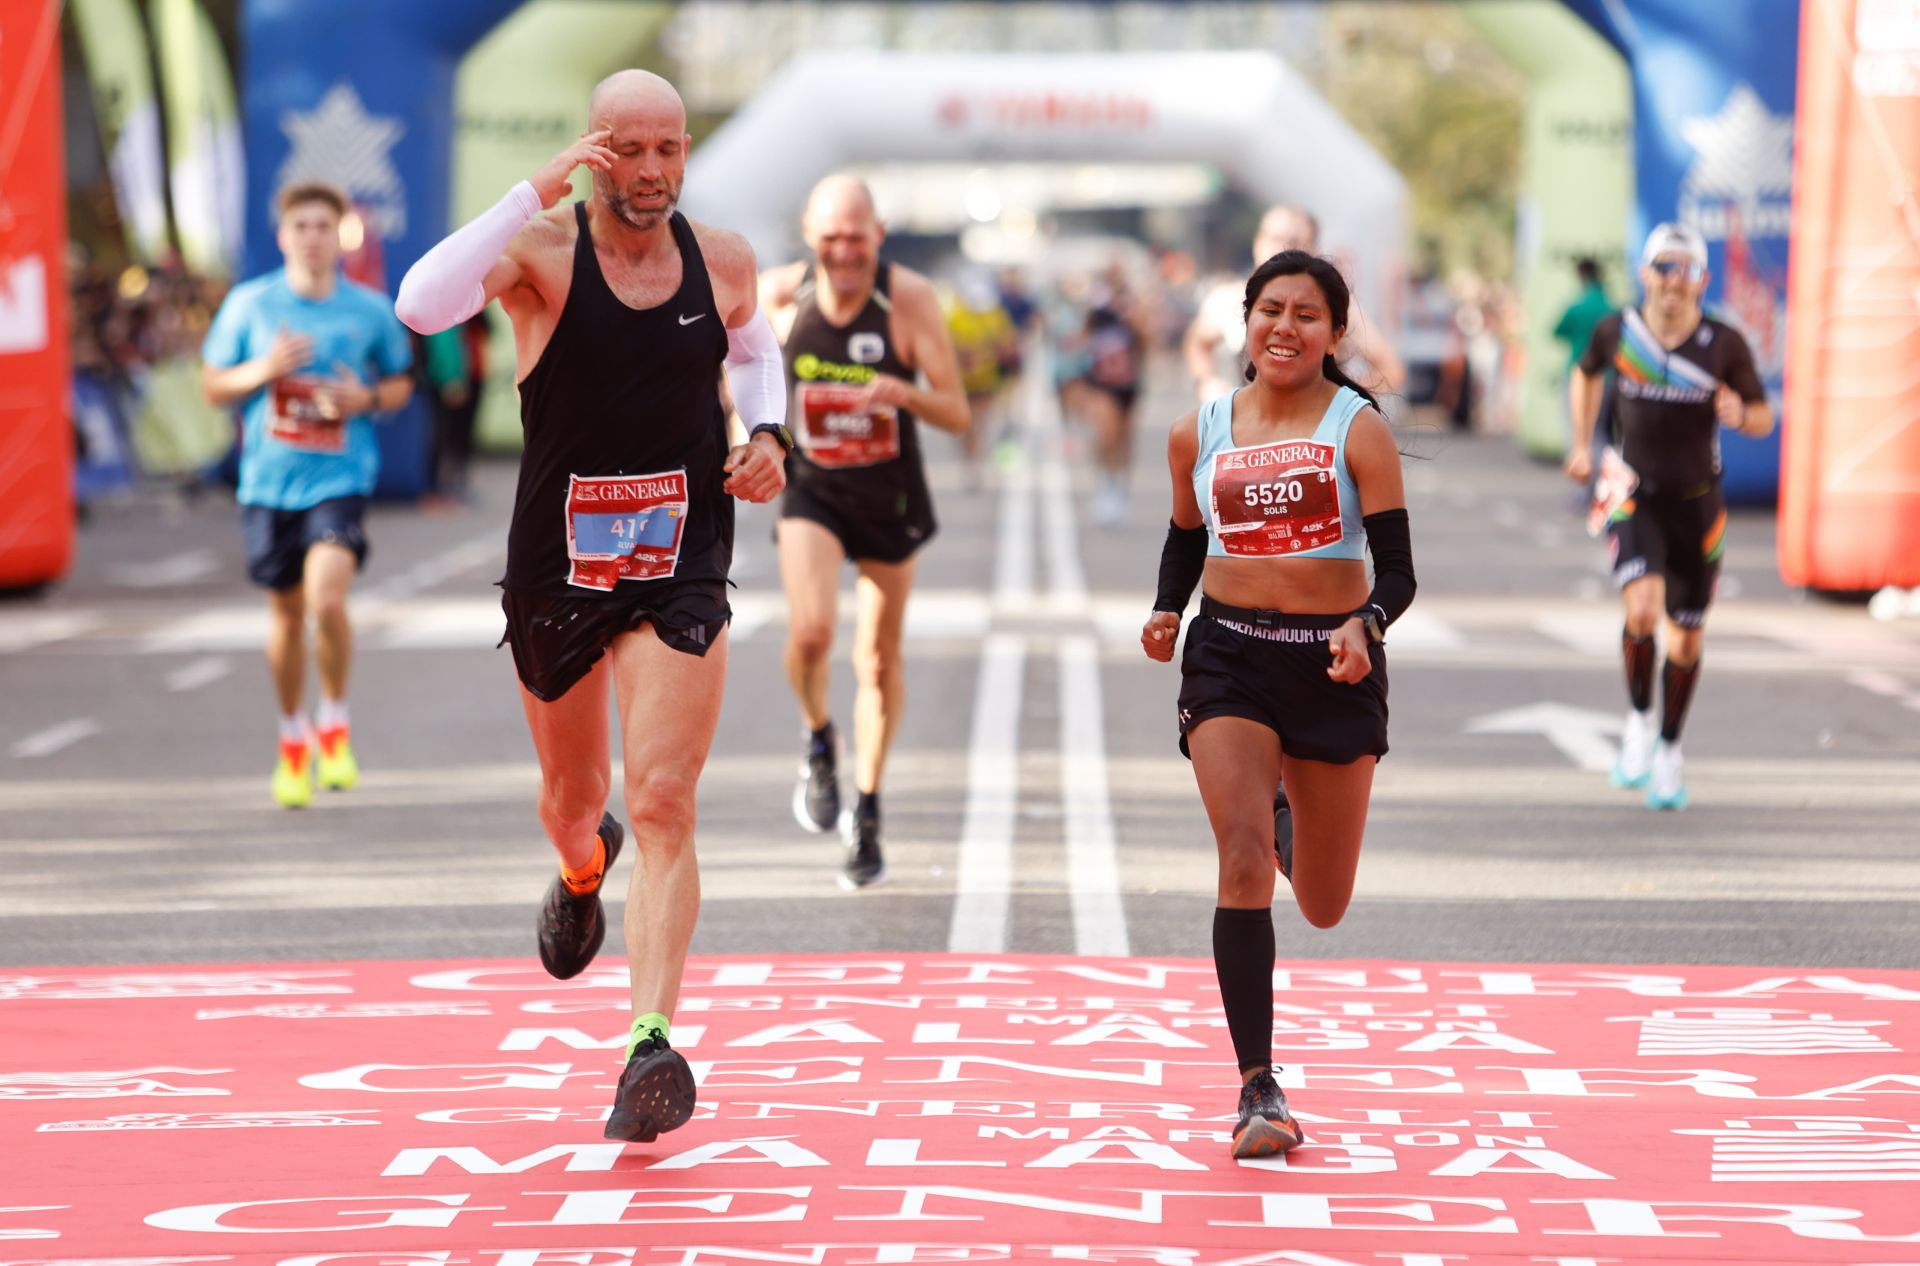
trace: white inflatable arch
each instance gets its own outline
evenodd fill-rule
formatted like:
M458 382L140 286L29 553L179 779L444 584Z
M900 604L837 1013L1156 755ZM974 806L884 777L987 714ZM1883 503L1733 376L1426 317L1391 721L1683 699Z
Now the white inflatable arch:
M1259 200L1294 202L1312 211L1322 223L1321 249L1341 263L1368 311L1391 322L1403 248L1406 193L1401 176L1280 58L1265 52L939 55L811 51L796 56L692 154L682 205L692 216L745 233L764 266L796 256L800 206L816 179L843 166L891 161L1199 162L1212 165Z

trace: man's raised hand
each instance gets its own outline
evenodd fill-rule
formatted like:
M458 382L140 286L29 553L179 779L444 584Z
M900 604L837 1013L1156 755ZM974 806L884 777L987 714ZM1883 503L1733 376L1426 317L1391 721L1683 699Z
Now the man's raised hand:
M604 128L585 133L557 155L529 179L544 207L550 208L566 196L570 189L570 177L575 168L584 165L599 171L609 171L616 155L606 144L611 137L611 129Z

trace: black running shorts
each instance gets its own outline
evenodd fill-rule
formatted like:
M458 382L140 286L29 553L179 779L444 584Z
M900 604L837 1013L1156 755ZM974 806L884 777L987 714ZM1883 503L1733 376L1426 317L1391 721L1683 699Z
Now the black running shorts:
M894 504L853 505L819 493L802 483L790 482L781 500L780 518L799 518L820 524L837 538L848 560L895 564L907 561L932 538L936 529L930 505L918 504L922 499L910 491L899 492Z
M326 500L304 510L290 511L257 505L241 505L243 532L249 580L276 593L300 587L303 581L304 560L309 549L318 543L337 544L353 552L357 569L364 566L369 547L363 524L367 499L361 495Z
M510 644L518 677L529 692L546 703L558 700L592 669L616 637L650 622L661 640L676 651L703 657L732 617L723 580L621 583L610 596L583 597L504 593L502 603L507 622L500 644Z
M1261 724L1276 732L1287 757L1346 765L1364 756L1382 757L1387 753L1388 690L1385 648L1376 642L1368 648L1372 665L1369 675L1355 685L1335 682L1327 674L1332 661L1327 635L1350 618L1346 615L1307 615L1240 609L1203 597L1199 613L1186 631L1179 708L1180 750L1189 756L1187 737L1195 727L1213 717L1234 716Z
M1637 494L1617 509L1607 525L1614 581L1622 587L1647 575L1665 577L1665 608L1670 619L1681 628L1701 628L1716 590L1723 554L1727 517L1723 496L1717 486L1700 495L1688 497L1659 493Z

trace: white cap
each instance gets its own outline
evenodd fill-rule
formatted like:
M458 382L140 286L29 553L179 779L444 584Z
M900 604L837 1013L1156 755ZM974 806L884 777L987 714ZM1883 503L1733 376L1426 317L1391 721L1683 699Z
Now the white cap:
M1649 234L1642 253L1641 263L1644 268L1663 255L1681 254L1704 271L1708 266L1707 246L1699 232L1692 227L1675 222L1665 222L1656 226Z

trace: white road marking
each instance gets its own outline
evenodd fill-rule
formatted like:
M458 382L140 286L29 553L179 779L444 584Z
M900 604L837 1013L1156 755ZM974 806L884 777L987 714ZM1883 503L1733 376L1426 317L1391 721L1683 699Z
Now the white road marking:
M30 611L0 613L0 654L13 653L79 636L103 624L105 618L93 611Z
M1467 638L1458 627L1416 606L1407 611L1392 625L1387 637L1389 653L1406 650L1435 651L1454 651L1466 648Z
M179 693L194 690L226 677L232 671L230 662L222 657L212 656L194 660L168 674L164 682L169 691Z
M182 586L208 578L220 570L220 560L212 550L195 549L174 554L152 562L111 564L106 569L108 581L117 586L140 589L150 589Z
M62 722L15 742L10 749L10 754L17 759L38 759L54 754L99 732L102 727L92 718L76 718Z
M1472 718L1463 730L1470 734L1540 734L1579 768L1592 772L1605 772L1611 768L1617 753L1615 738L1622 730L1622 721L1618 716L1551 702L1542 702Z
M1594 610L1546 614L1532 619L1531 624L1536 631L1570 649L1586 655L1616 655L1620 652L1621 618L1617 612L1609 610Z
M995 602L1009 606L1024 606L1031 602L1033 593L1035 512L1029 442L1029 459L1005 476L998 507L993 597ZM914 608L910 602L909 619Z
M993 633L985 639L976 689L967 773L967 794L957 856L956 896L948 947L953 952L997 953L1006 950L1018 801L1018 752L1021 704L1027 645L1023 637Z
M1090 635L1076 635L1063 638L1058 646L1061 783L1066 859L1076 954L1125 956L1130 949L1121 889L1105 747L1099 643Z

